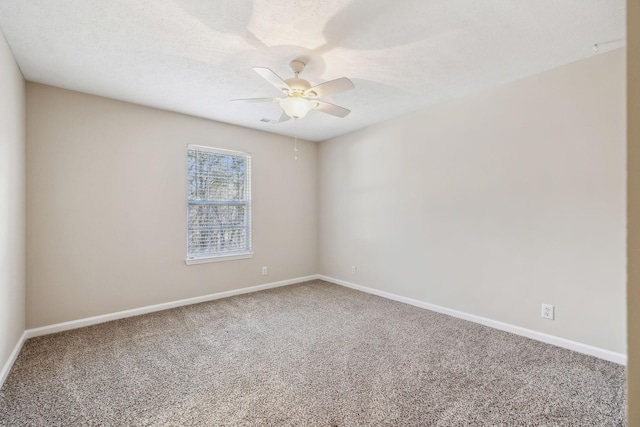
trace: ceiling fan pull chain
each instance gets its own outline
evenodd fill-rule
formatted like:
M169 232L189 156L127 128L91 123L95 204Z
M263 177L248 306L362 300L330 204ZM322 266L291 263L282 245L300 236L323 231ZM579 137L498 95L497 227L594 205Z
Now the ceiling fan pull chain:
M298 158L297 151L298 153L297 142L297 118L294 118L294 160L297 160Z

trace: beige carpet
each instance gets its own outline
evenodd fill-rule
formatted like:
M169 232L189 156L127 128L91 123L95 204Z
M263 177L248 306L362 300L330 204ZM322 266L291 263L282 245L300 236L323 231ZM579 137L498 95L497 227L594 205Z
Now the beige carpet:
M319 281L315 281L127 319L28 340L0 393L0 426L445 426L625 426L625 370L622 366L454 318Z

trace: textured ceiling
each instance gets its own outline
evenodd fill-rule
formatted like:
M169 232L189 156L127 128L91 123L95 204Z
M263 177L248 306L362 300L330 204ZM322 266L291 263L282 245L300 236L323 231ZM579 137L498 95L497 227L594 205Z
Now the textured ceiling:
M285 79L293 76L287 64L293 59L302 58L309 64L301 76L314 84L344 76L352 80L357 88L326 100L353 110L344 120L313 111L295 125L298 137L320 141L485 88L541 72L594 55L592 44L624 38L625 0L262 0L1 0L0 5L0 26L27 80L291 136L294 132L294 121L277 124L265 123L261 119L278 119L281 111L277 104L232 104L229 99L279 96L279 92L251 70L252 65L270 68ZM624 40L602 45L600 52L623 45Z

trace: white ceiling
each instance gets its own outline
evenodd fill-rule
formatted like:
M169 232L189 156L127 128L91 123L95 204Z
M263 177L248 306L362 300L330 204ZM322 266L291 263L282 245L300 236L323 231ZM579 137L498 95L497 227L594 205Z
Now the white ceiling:
M601 47L600 52L624 45L625 30L625 0L203 0L4 0L0 1L0 26L27 80L291 136L295 130L293 121L278 124L262 123L261 119L278 119L281 111L277 104L232 104L229 99L280 96L279 92L251 70L252 65L270 68L285 79L293 76L287 64L293 59L303 58L309 63L302 76L314 84L344 76L352 79L357 89L326 99L353 111L344 120L314 111L296 123L298 137L320 141L485 88L541 72L594 55L592 45L618 39Z

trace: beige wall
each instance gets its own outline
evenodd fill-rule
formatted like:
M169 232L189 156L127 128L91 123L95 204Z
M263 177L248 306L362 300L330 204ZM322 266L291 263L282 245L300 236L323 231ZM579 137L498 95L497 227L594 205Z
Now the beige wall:
M297 162L293 158L293 139L32 83L27 83L27 224L27 324L29 328L313 274L317 273L317 144L302 141ZM252 153L253 225L253 258L188 266L184 264L186 223L186 147L188 143L244 151ZM269 275L261 276L261 266L269 266Z
M628 426L640 426L640 25L640 1L627 1L627 50L628 66L627 70L628 134L627 150L628 156L628 292L627 296L628 324Z
M321 274L621 353L626 353L625 265L625 52L618 50L384 123L320 144L320 218L319 265ZM540 319L541 302L556 305L555 321ZM351 275L350 266L357 266L357 275Z
M25 320L24 298L25 292L25 142L24 132L25 110L24 79L1 32L0 35L0 371L4 367L8 359L24 330Z

